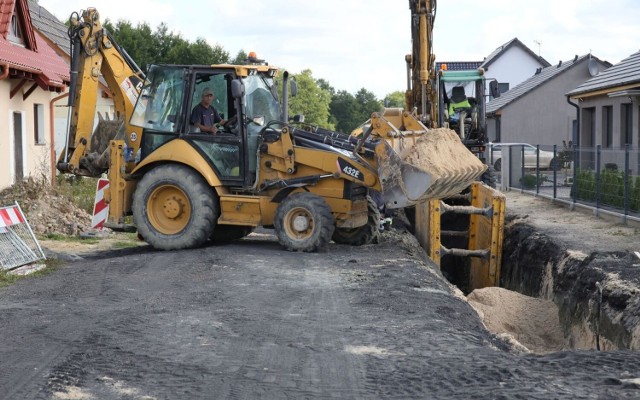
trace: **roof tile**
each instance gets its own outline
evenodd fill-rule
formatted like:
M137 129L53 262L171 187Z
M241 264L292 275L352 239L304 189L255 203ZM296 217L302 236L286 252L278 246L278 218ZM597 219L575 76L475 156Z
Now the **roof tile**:
M11 68L33 73L39 76L39 82L43 85L55 87L63 87L69 80L69 67L44 40L39 34L34 33L29 12L27 0L17 0L20 5L19 11L23 13L22 17L26 48L7 41L7 34L10 20L16 0L0 0L0 62L5 63Z
M608 89L614 89L617 87L629 85L636 83L640 86L640 50L615 65L607 69L588 80L567 94L573 96L586 93Z
M572 67L579 64L588 57L592 57L599 61L597 58L589 55L584 55L573 60L563 62L557 65L550 66L537 71L536 74L514 87L487 103L486 108L487 114L495 113L507 105L528 93L539 86Z
M479 68L483 61L452 61L450 62L436 62L436 71L440 71L442 65L445 64L447 65L447 70L452 71L456 71L475 70Z

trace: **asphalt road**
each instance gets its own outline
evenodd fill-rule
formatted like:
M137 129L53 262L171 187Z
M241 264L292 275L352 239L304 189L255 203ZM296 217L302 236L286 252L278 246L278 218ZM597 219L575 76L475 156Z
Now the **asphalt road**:
M386 234L380 244L357 248L331 244L326 252L311 254L284 252L272 235L253 235L237 243L179 252L157 252L148 248L102 254L98 257L70 263L45 276L22 280L11 287L0 289L0 399L259 399L472 399L601 399L640 398L640 355L634 351L602 352L563 352L545 355L520 354L485 330L474 311L415 249L415 242L410 235Z

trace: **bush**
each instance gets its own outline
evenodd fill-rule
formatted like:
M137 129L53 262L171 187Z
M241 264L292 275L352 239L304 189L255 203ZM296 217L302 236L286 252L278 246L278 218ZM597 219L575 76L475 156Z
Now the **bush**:
M537 183L537 179L536 175L529 174L525 174L520 180L521 183L524 189L531 189L535 188Z
M62 175L58 174L56 180L58 193L73 202L77 206L91 215L93 214L93 209L95 198L97 179L93 178L69 175Z
M625 173L614 170L604 169L600 175L600 203L606 205L622 209L624 208L625 180ZM597 174L591 170L577 170L577 179L573 188L576 192L577 199L590 202L595 202L597 194ZM629 209L633 211L640 211L640 177L629 176Z

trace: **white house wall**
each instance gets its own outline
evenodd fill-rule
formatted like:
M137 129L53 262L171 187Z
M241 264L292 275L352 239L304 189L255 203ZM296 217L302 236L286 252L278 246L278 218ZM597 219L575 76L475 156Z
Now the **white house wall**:
M13 116L16 111L21 114L22 123L23 165L23 173L24 177L30 176L47 178L51 176L50 159L49 101L51 97L49 92L38 89L34 90L27 99L23 101L23 93L32 86L28 84L10 99L11 84L16 85L16 81L6 79L0 82L0 102L0 117L0 126L6 127L0 134L0 189L15 183L15 158L13 142L14 132ZM37 145L34 137L35 125L34 103L43 105L44 121L43 127L44 142Z
M535 74L536 69L542 67L540 63L532 57L530 53L517 46L513 46L504 52L489 65L485 75L488 82L490 78L497 79L499 83L509 83L511 89L512 88Z
M66 140L68 123L68 113L69 109L68 104L68 96L55 103L54 112L54 123L55 143L56 157L59 157L60 153L64 148ZM115 110L112 98L106 98L98 95L96 107L96 114L94 120L94 128L98 122L98 113L104 115L108 114L113 117Z

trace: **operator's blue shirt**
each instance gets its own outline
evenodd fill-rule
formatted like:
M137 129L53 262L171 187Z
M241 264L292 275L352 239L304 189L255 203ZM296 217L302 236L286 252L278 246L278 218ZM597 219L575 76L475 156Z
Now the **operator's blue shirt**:
M206 108L199 102L193 109L191 115L190 121L192 125L199 124L206 126L212 126L216 123L220 122L222 119L215 108L212 105Z

